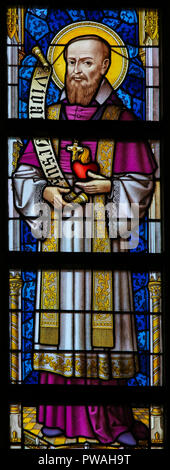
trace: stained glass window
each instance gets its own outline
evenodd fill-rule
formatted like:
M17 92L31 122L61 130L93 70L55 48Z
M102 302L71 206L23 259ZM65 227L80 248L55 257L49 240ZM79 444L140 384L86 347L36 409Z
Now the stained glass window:
M7 7L7 117L8 203L7 223L8 227L7 274L9 290L8 315L9 414L8 445L11 451L18 449L54 449L62 451L87 449L92 453L93 449L119 450L124 449L153 451L166 448L165 357L165 302L164 293L165 273L163 264L164 256L164 165L165 135L161 125L163 102L161 81L162 73L162 22L161 9L116 6L92 8L85 5L76 9L64 5L26 6ZM45 453L46 460L37 463L53 463Z

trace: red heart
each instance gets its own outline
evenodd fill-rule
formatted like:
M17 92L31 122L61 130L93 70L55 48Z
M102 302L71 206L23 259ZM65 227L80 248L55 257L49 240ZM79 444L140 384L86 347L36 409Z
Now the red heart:
M99 166L97 163L93 162L86 164L84 164L78 161L74 161L72 165L72 168L74 172L79 179L86 179L88 178L87 171L91 171L97 173L99 172Z

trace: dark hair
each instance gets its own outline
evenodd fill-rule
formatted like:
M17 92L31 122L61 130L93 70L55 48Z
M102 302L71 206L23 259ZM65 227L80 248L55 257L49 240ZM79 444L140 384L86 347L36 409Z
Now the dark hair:
M78 36L70 40L66 45L64 49L64 58L66 61L67 48L68 50L69 45L75 42L82 40L89 39L93 39L101 42L105 45L107 49L107 53L106 53L104 58L108 58L109 60L109 64L111 61L111 49L110 45L106 40L99 36L90 34L92 35L90 35Z

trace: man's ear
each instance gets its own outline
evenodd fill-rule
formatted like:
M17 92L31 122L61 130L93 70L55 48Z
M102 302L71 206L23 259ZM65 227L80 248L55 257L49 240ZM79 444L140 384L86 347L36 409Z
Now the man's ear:
M101 71L102 75L105 75L110 65L110 61L109 58L107 58L103 60L102 69Z

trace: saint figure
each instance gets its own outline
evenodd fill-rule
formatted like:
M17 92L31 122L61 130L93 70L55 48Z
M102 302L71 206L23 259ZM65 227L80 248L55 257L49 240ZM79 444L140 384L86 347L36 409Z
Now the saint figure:
M127 271L116 271L113 264L113 271L98 271L71 269L52 272L54 276L53 292L55 291L59 313L42 313L39 320L39 313L35 317L35 340L34 369L40 371L40 384L76 384L80 386L84 384L116 386L135 376L139 369L133 302L131 273ZM152 197L156 165L148 143L140 142L119 142L101 138L98 142L86 140L77 143L82 150L76 154L80 174L74 166L72 160L74 141L66 138L61 140L53 139L53 147L62 172L76 194L84 192L89 200L81 208L83 214L88 213L89 203L114 203L114 207L126 204L126 217L131 218L131 204L138 204L140 220L144 217ZM110 45L102 37L91 35L75 37L67 44L64 51L66 66L65 86L61 94L59 103L47 107L47 118L63 120L89 120L89 126L94 124L90 121L103 120L113 120L126 121L135 120L134 116L123 104L105 76L110 66L111 56ZM143 424L135 421L129 406L68 406L39 406L38 419L43 426L43 435L50 436L63 434L70 437L81 436L96 438L103 443L119 442L128 445L135 445L137 439L147 438L147 429ZM67 195L70 189L50 185L45 176L32 141L30 140L21 156L13 176L15 207L33 229L36 219L35 204L43 203L57 211L62 209L67 222L69 218ZM108 225L105 221L105 238L101 239L95 232L92 239L78 234L79 227L77 221L77 231L71 239L64 233L54 250L62 252L114 252L123 251L119 234L112 239L108 234ZM52 271L40 273L38 281L41 291L37 288L37 305L40 309L45 279ZM82 166L81 153L88 156L86 163L95 164L81 177ZM79 206L74 211L75 220L80 217Z

